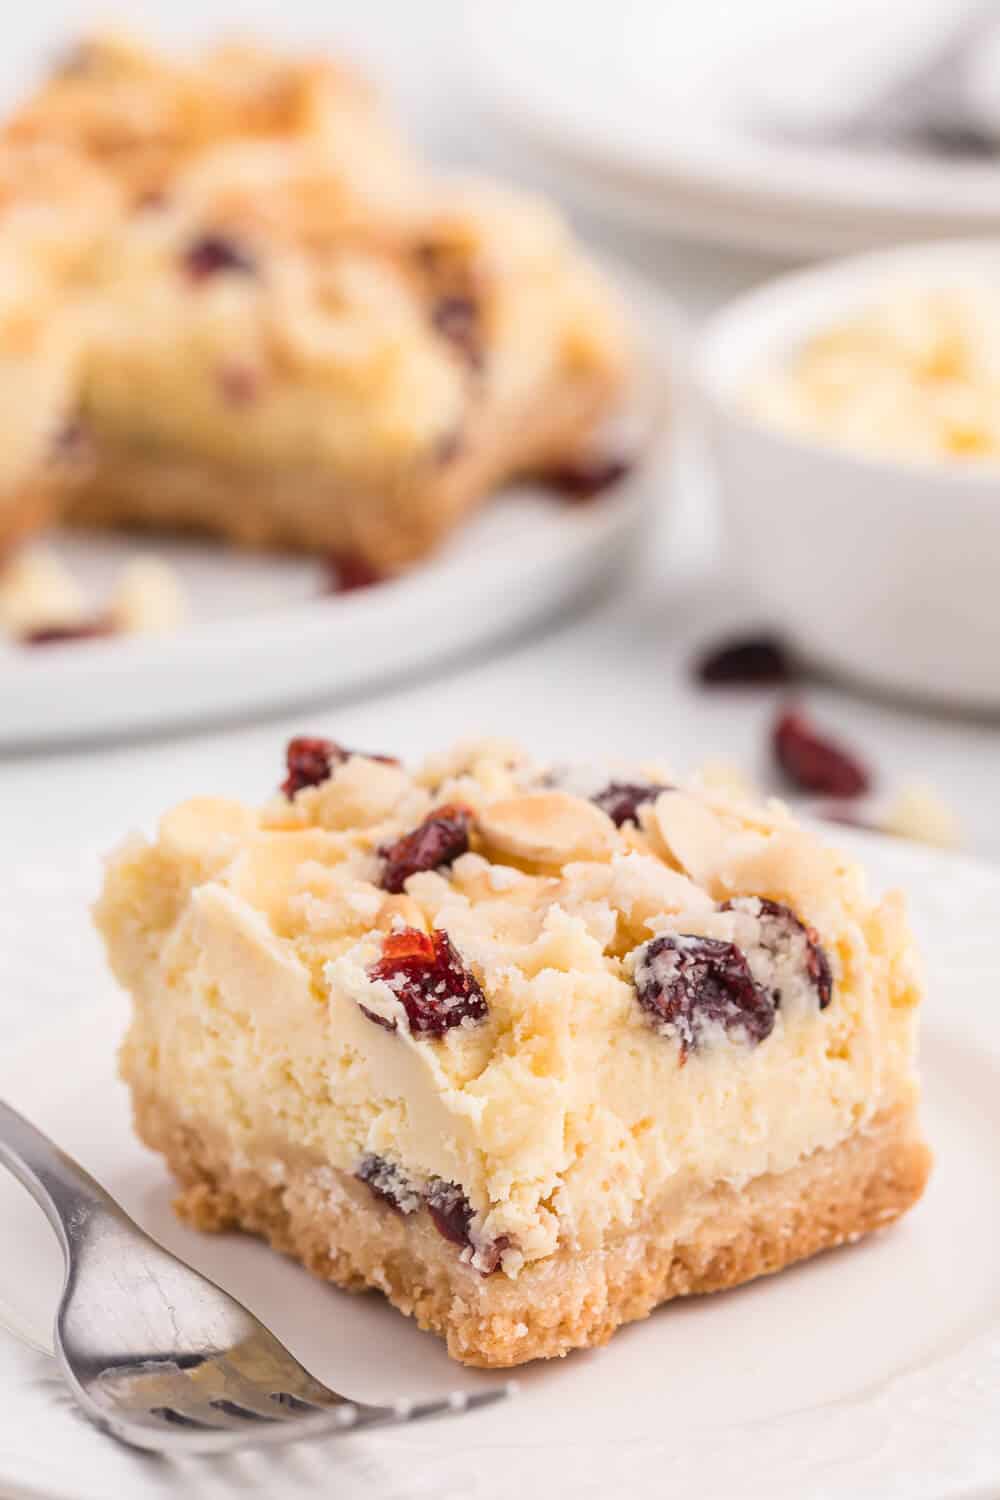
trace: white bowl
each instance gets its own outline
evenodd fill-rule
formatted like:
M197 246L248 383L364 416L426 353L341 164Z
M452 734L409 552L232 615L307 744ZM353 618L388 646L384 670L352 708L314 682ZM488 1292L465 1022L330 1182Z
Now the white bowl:
M779 366L802 341L901 287L925 288L1000 275L1000 240L938 242L866 255L783 277L731 303L707 324L695 352L695 383L708 421L732 565L753 591L761 615L787 634L803 652L838 671L891 691L967 708L1000 710L1000 461L913 461L862 453L782 430L745 410L745 394L755 379Z

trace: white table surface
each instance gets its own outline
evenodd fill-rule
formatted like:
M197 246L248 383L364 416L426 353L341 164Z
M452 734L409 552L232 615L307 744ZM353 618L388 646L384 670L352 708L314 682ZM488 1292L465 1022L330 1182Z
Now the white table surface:
M693 648L718 634L718 622L742 618L738 604L713 569L714 531L706 476L693 460L664 480L664 507L654 541L630 573L585 613L484 660L362 700L310 707L280 720L161 740L0 759L0 858L58 859L67 846L104 843L133 826L148 826L167 803L191 793L212 790L257 798L278 781L284 740L295 731L327 732L347 743L413 755L470 732L516 733L545 755L666 754L681 767L712 754L766 769L765 727L774 706L770 695L708 694L691 686L688 669ZM292 0L281 9L281 27L291 33L345 37L387 75L406 117L448 158L491 163L503 159L514 173L530 181L533 168L468 119L468 95L456 83L455 61L474 10L450 0L419 8L403 0L378 0L364 7ZM865 750L887 790L902 779L921 777L932 781L963 818L970 849L1000 856L1000 798L996 797L1000 728L949 719L825 687L809 690L809 701L841 734ZM781 268L773 262L691 246L668 245L589 224L585 227L610 249L634 258L696 322L728 296ZM53 46L94 10L76 0L39 0L8 18L0 88L14 86L26 59ZM279 24L271 4L149 0L132 8L129 22L175 36L217 30L235 19L263 31ZM784 0L756 0L764 14Z

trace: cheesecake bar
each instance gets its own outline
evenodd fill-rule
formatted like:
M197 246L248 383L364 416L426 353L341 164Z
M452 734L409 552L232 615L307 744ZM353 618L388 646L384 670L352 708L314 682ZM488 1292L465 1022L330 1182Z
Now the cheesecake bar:
M382 574L427 554L491 490L524 473L590 471L603 422L624 403L630 363L622 313L555 213L525 195L436 175L411 152L364 81L341 64L232 45L178 60L112 37L78 47L0 131L9 150L58 149L113 186L127 212L107 219L94 297L95 308L74 393L91 463L87 482L67 488L60 511L79 524L198 528L243 544L333 553Z
M117 220L121 199L106 175L57 146L0 144L0 518L0 554L51 518L63 493L83 476L88 455L77 417L77 384L91 305L88 284L98 243Z
M469 1365L506 1366L605 1342L617 1327L673 1297L730 1287L890 1224L920 1197L930 1166L918 1119L915 1049L920 980L899 894L873 901L856 866L799 827L779 802L758 803L709 774L680 781L661 765L539 766L509 743L468 743L409 772L391 755L355 753L325 738L292 740L282 788L258 810L226 797L199 797L167 812L153 842L134 835L111 857L96 914L115 973L134 1000L121 1060L141 1138L163 1156L181 1186L178 1213L203 1230L245 1228L347 1289L377 1288Z
M481 184L408 186L390 203L359 191L319 150L296 143L220 147L179 180L169 203L136 216L107 248L105 314L88 349L80 403L96 461L90 483L74 492L68 514L79 522L205 528L242 544L326 551L363 558L378 571L391 571L427 553L485 494L512 476L571 463L620 394L627 361L619 313L553 213L534 201Z

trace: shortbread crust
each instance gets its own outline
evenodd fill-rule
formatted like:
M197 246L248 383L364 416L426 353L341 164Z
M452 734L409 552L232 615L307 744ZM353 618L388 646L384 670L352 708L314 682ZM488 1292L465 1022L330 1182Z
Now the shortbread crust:
M671 1189L646 1210L638 1224L599 1249L580 1253L563 1250L517 1277L484 1276L463 1262L422 1215L404 1217L377 1201L357 1178L296 1154L287 1159L264 1142L260 1154L265 1170L226 1148L214 1130L176 1122L167 1103L136 1093L136 1126L146 1144L162 1153L183 1190L174 1203L179 1215L197 1229L215 1232L241 1228L265 1237L274 1249L290 1254L315 1274L351 1291L378 1290L421 1327L445 1338L452 1357L471 1366L504 1367L605 1344L621 1324L638 1319L672 1298L725 1290L888 1226L920 1198L930 1169L930 1154L920 1134L913 1101L905 1101L831 1149L816 1152L787 1173L761 1175L739 1191L724 1187L684 1195Z

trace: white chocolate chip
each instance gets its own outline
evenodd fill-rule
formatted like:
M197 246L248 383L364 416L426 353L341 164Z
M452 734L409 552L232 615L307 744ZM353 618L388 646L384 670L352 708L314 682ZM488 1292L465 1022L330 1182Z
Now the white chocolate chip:
M54 552L44 548L31 548L16 555L6 566L0 576L0 625L13 635L24 635L36 629L50 627L71 627L81 622L87 614L86 602L73 577Z
M119 576L109 602L108 612L115 625L126 633L163 634L175 630L186 615L186 603L176 572L157 558L140 557L126 565Z
M201 861L236 847L237 842L249 836L257 825L252 810L235 800L210 797L196 797L177 805L162 818L159 831L161 844L174 855Z
M607 857L617 845L614 826L606 814L589 802L560 791L548 791L527 794L493 803L481 809L476 826L489 849L538 864L559 866L571 861Z

